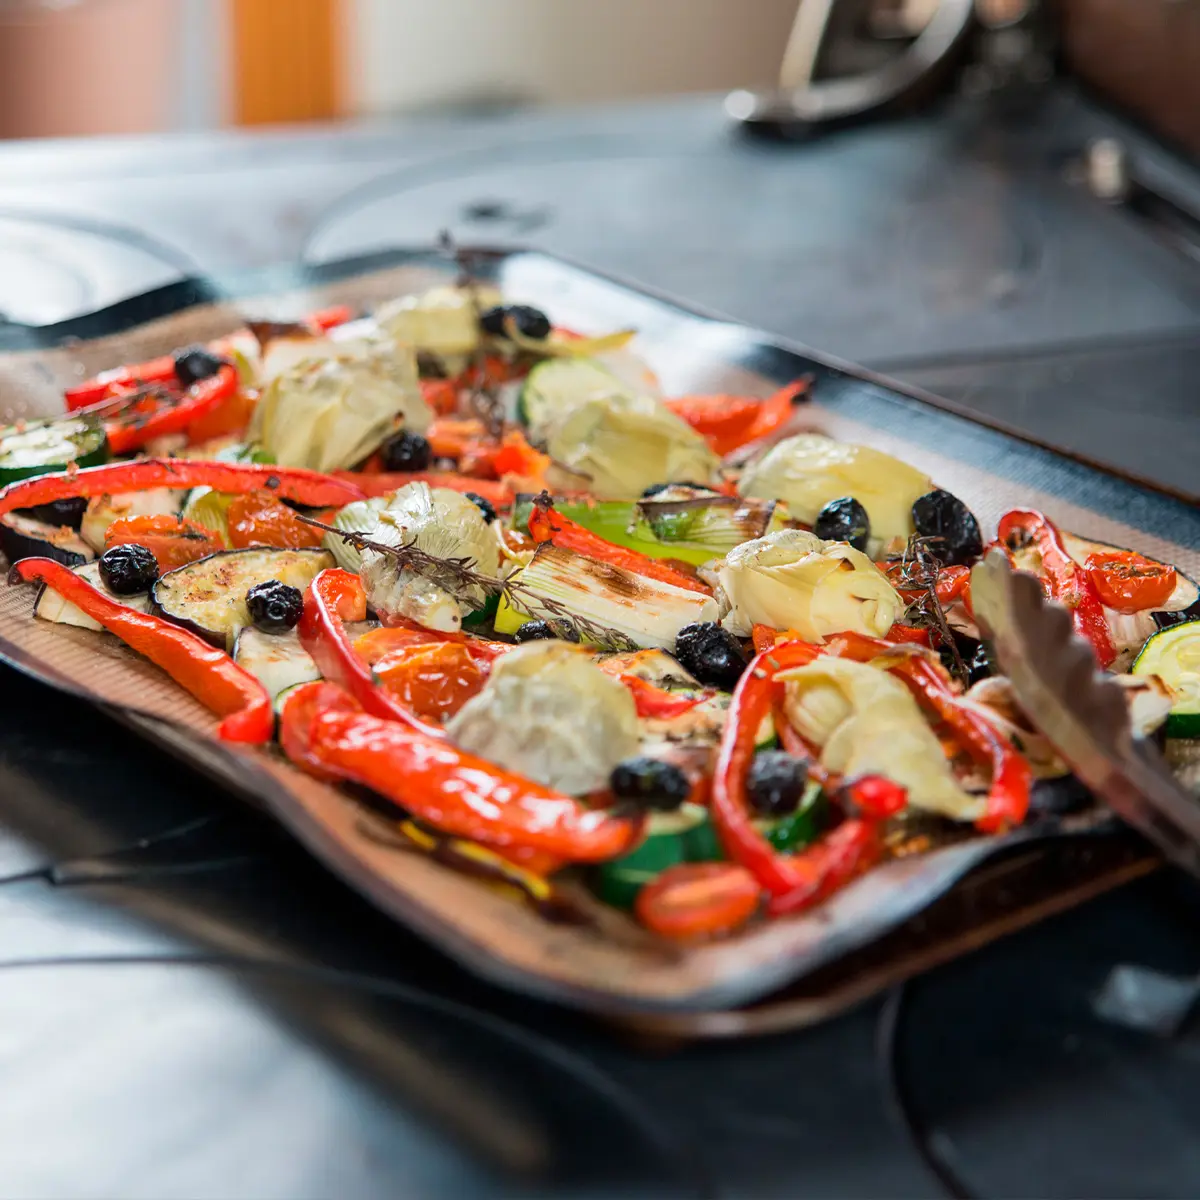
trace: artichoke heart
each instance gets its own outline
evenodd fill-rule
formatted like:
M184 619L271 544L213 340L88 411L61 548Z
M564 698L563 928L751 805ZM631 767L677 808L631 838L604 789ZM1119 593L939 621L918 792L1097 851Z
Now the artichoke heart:
M351 467L370 455L399 426L421 433L432 423L432 413L421 396L414 354L391 346L366 354L304 359L283 371L269 383L255 412L252 436L275 463L285 466L306 467L325 472Z
M964 791L955 780L941 746L906 687L881 668L834 657L823 657L808 665L778 675L785 684L785 712L792 725L811 742L821 747L820 762L828 769L851 779L869 774L882 775L907 789L910 806L963 821L975 821L983 812L985 801Z
M379 543L397 547L412 545L438 559L465 559L478 574L497 579L501 562L496 541L477 506L458 492L417 482L396 491L385 508L377 509L359 501L353 507L371 527L355 529ZM446 632L459 631L464 616L484 606L488 592L483 586L465 584L451 570L417 570L399 566L392 555L368 548L360 551L361 572L369 603L385 623L390 618L406 618L430 629ZM347 523L335 520L341 528Z
M918 470L889 455L866 446L835 441L823 435L807 433L784 439L744 471L739 489L745 496L786 501L792 517L811 526L822 508L831 501L848 496L855 498L867 511L872 529L868 549L874 555L894 539L907 540L914 531L911 509L914 501L934 488L930 479Z
M376 311L375 320L397 343L444 358L470 355L480 343L482 335L479 319L479 312L501 303L501 296L495 289L479 286L468 288L440 285L422 294L402 297L387 303Z
M905 603L884 575L866 555L841 542L826 542L805 530L783 529L746 543L730 551L718 568L719 586L729 607L722 623L737 636L749 636L755 624L796 631L803 639L816 642L843 631L883 637L904 611Z
M453 744L530 779L569 794L581 795L605 786L614 766L639 752L639 731L635 704L629 690L598 667L584 648L552 639L520 646L498 659L484 688L464 705L445 727Z
M557 462L588 480L588 490L599 500L636 500L651 484L683 480L705 483L714 478L719 461L704 439L654 396L613 395L591 398L565 412L547 431L547 451Z

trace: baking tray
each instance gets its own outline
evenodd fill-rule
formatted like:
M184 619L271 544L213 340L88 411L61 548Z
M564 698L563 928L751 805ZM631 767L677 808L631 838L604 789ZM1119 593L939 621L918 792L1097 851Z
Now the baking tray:
M0 659L44 681L107 707L176 755L269 812L329 867L396 919L421 933L466 966L506 986L623 1020L655 1036L732 1036L812 1023L863 999L877 990L1154 868L1154 856L1102 814L1036 824L999 839L976 839L887 864L848 888L817 912L759 926L726 941L688 948L665 945L618 914L598 911L595 927L551 924L514 901L424 858L380 844L355 803L269 754L220 745L209 738L216 721L154 667L100 636L31 622L32 589L13 587L0 596ZM808 427L896 453L969 502L986 526L1015 504L1036 506L1083 536L1136 548L1194 573L1200 566L1200 513L1185 499L982 424L950 404L536 251L475 251L476 269L512 297L545 307L557 321L589 332L631 325L639 330L638 345L670 391L766 393L801 374L814 377L813 401L804 414ZM9 420L59 411L62 388L83 375L230 332L248 315L283 319L330 303L370 304L450 277L454 265L431 251L397 251L352 260L176 283L55 326L0 326L0 417Z

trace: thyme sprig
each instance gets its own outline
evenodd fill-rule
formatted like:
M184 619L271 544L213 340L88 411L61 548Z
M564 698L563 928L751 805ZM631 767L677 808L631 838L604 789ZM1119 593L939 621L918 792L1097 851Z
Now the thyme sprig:
M562 602L539 593L521 581L519 571L502 580L479 572L475 567L475 560L467 557L445 557L431 554L412 541L396 546L376 541L357 531L341 530L308 516L297 514L301 521L338 537L359 550L369 550L389 557L398 568L422 575L459 599L468 599L473 590L499 596L515 607L530 611L535 608L559 635L591 643L603 650L619 651L636 650L637 644L625 634L573 612Z
M916 598L910 602L906 614L908 620L931 631L935 636L935 643L946 649L950 658L949 668L952 674L965 686L969 681L969 671L963 659L936 590L939 574L943 565L930 548L931 544L944 540L939 537L924 537L913 534L909 539L903 551L889 556L887 560L889 564L897 564L897 569L888 573L891 583L901 592L917 593Z

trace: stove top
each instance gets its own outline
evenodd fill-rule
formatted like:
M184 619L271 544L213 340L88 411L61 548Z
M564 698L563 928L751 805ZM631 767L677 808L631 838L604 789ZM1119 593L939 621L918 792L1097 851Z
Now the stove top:
M483 984L372 910L265 823L91 709L5 673L0 755L0 1039L8 1119L0 1121L0 1196L662 1196L1195 1195L1198 1183L1194 1030L1167 1039L1116 1024L1097 1001L1112 968L1127 962L1181 976L1200 969L1200 888L1166 871L950 966L818 1029L746 1043L695 1045L642 1041ZM285 132L61 147L0 146L0 311L21 324L54 321L191 272L303 257L314 262L451 230L465 240L530 243L589 262L825 350L895 372L1077 450L1194 490L1200 271L1133 217L1098 204L1072 183L1066 164L1091 136L1117 131L1177 195L1200 193L1192 171L1065 90L1032 119L1007 125L968 105L799 147L738 140L712 98L604 110L419 121L307 134Z

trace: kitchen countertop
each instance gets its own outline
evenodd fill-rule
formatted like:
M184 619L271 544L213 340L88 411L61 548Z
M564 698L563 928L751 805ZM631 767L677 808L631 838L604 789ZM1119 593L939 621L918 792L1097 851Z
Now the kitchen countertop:
M1192 1195L1199 1177L1194 1035L1164 1040L1111 1025L1092 1004L1111 967L1126 960L1182 975L1200 966L1200 892L1167 871L978 953L817 1029L740 1044L651 1044L483 984L373 911L262 820L95 711L6 671L0 677L0 1053L9 1118L0 1122L0 1196L313 1197L546 1195ZM1054 92L1034 120L1005 124L965 105L807 145L749 144L732 136L713 97L573 112L444 117L334 129L0 147L0 309L17 322L52 322L189 273L427 242L443 227L465 240L531 243L940 391L1056 443L1181 488L1195 488L1196 368L1200 366L1200 269L1121 213L1098 206L1068 182L1063 164L1097 131L1138 137L1068 91ZM1141 147L1146 161L1172 189L1196 189L1193 173L1153 146Z

